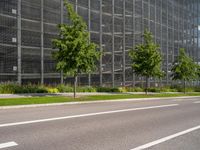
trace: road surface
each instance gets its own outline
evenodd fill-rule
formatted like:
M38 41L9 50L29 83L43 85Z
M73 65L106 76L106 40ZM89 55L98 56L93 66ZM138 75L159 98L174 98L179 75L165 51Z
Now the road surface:
M0 150L82 150L140 150L144 149L151 150L200 150L200 97L194 98L171 99L159 100L147 100L135 101L113 102L94 103L44 107L13 109L0 109Z

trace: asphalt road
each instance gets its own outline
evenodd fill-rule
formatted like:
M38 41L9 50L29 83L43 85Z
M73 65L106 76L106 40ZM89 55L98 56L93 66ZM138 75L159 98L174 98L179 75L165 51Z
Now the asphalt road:
M197 98L159 100L137 101L115 102L109 102L85 104L68 105L44 107L30 108L10 109L0 110L0 149L5 150L140 150L144 149L153 150L200 150L200 97Z

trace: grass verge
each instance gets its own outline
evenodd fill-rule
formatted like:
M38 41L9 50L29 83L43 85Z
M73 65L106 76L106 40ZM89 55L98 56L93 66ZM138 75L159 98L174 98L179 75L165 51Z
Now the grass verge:
M54 96L52 97L41 97L23 98L16 98L0 99L0 106L8 106L23 105L42 104L58 103L73 102L80 102L89 101L108 100L126 99L135 98L163 98L172 97L191 96L200 96L200 93L189 93L187 94L158 94L146 95L136 94L138 95L132 94L126 94L108 95L102 95L90 96L86 96L80 97L74 100L73 98L69 97Z

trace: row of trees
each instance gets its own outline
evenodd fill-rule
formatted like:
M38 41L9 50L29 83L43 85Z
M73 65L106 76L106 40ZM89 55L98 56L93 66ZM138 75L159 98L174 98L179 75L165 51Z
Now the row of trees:
M156 44L154 42L152 33L147 30L146 29L143 36L144 40L144 43L138 45L130 51L130 55L132 62L132 67L136 75L142 76L146 77L146 93L148 92L149 84L149 78L152 77L157 78L161 78L165 76L165 74L162 70L161 68L162 62L162 57L160 53L160 47ZM193 59L188 56L183 48L182 47L179 51L179 55L177 60L173 63L173 66L171 70L171 76L172 80L178 80L183 81L184 85L184 91L186 91L186 81L194 80L198 78L200 78L200 66L193 61Z
M53 40L53 47L59 51L54 52L53 55L57 63L57 70L61 71L66 75L70 74L74 76L74 98L76 95L77 77L79 73L89 73L93 72L96 68L96 64L101 56L101 52L97 51L98 46L90 41L89 40L89 33L87 30L87 25L79 15L74 11L73 6L69 4L67 0L64 0L64 4L68 12L68 19L70 20L70 24L62 24L58 25L59 31L59 38ZM132 60L132 67L136 75L138 75L146 77L146 93L148 90L149 85L149 81L150 77L161 78L164 76L162 69L161 71L162 59L161 55L159 51L160 47L153 42L153 36L150 32L146 30L143 36L144 40L143 44L138 45L130 51L130 57ZM194 78L198 74L200 77L200 67L199 69L192 60L192 59L188 57L183 49L180 50L180 55L178 59L174 64L172 70L173 74L172 75L172 80L184 80L184 83L189 80Z

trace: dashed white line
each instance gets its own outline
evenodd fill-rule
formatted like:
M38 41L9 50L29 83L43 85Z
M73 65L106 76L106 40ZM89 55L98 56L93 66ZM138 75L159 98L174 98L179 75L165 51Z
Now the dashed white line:
M200 101L195 101L197 102L193 102L196 104L200 104Z
M75 118L86 117L99 115L110 114L124 112L134 111L141 110L155 109L162 108L178 106L180 104L168 104L170 105L165 105L153 106L138 108L127 109L119 110L109 111L93 113L85 114L78 115L68 116L53 118L44 119L28 121L21 122L9 123L4 124L0 124L0 128L5 127L15 126L22 125L37 123L53 121L60 120L70 119Z
M143 150L151 147L162 143L175 138L186 134L192 132L196 130L199 130L200 128L200 126L196 126L196 127L191 128L181 132L179 132L175 134L162 138L152 142L146 144L135 148L133 149L130 150Z
M19 145L15 142L6 142L8 143L4 143L0 144L0 149L7 148Z

